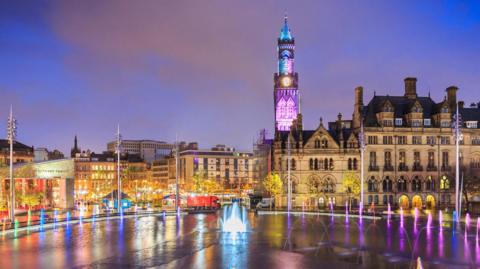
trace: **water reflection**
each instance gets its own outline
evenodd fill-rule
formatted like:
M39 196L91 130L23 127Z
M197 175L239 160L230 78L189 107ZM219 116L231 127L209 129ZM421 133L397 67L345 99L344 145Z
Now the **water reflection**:
M397 218L373 221L366 218L361 221L351 216L347 224L344 217L337 217L302 214L257 215L246 212L245 217L250 225L249 231L245 233L225 233L221 231L220 218L217 214L176 216L139 216L122 220L98 221L94 223L85 221L80 225L59 226L42 232L20 233L17 238L7 235L4 239L0 239L1 268L51 268L53 264L61 268L76 267L108 267L112 264L116 264L120 267L163 267L200 268L204 267L237 268L276 268L289 265L305 268L320 267L334 263L357 265L361 262L365 268L405 268L420 255L426 269L435 264L434 268L470 267L471 262L480 264L480 246L476 239L476 225L472 222L463 229L463 225L457 225L456 231L448 227L448 221L442 229L442 222L433 221L431 215L426 218L405 218L404 222Z

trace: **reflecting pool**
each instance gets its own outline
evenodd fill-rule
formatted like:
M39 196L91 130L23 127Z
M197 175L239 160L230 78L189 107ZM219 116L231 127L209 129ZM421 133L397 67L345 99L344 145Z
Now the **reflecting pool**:
M330 266L338 268L416 268L417 257L421 257L424 268L477 268L480 264L480 246L476 234L477 223L466 225L462 223L453 228L450 222L439 222L437 218L421 218L405 217L402 222L393 216L380 220L364 219L360 221L352 215L346 222L345 217L322 216L314 214L255 214L247 211L242 217L248 224L247 232L221 229L224 213L220 211L216 214L200 214L176 216L148 216L77 223L31 232L25 231L0 236L0 268L130 268L134 267L179 268L323 268Z

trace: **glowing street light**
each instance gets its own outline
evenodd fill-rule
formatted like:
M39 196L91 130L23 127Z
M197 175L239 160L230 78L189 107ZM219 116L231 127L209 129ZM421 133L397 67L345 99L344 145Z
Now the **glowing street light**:
M14 187L13 168L13 144L16 137L17 131L17 123L15 119L13 117L13 112L12 105L10 109L10 114L7 123L7 138L9 142L10 148L10 162L9 166L10 172L10 219L13 223L14 222L15 210L15 191Z
M461 132L461 127L462 121L461 116L459 113L458 102L456 105L456 112L454 116L453 117L453 128L455 141L456 151L456 158L455 185L455 209L457 218L457 222L460 218L461 214L460 209L460 205L461 197L459 193L460 182L459 175L459 155L460 157L459 147L460 141L464 140L463 139L463 136Z
M117 163L117 209L118 213L121 213L121 177L120 172L121 168L120 165L120 156L122 149L122 138L120 132L119 125L117 126L116 143Z

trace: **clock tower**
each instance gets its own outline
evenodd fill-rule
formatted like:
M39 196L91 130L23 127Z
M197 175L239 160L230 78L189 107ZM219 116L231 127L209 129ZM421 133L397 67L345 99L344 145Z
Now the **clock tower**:
M278 52L278 72L274 74L274 97L275 131L289 131L293 122L299 113L299 103L298 74L294 70L294 58L295 42L290 32L287 21L287 16L284 17L284 25L281 30L278 40L277 50Z

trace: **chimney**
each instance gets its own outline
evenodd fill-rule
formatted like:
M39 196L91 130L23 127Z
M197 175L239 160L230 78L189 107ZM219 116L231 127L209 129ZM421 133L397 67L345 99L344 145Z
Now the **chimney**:
M405 94L404 96L410 99L415 99L417 96L416 90L416 86L417 78L412 77L408 77L404 79L405 87Z
M354 130L360 128L362 119L363 101L363 87L360 86L355 88L355 99L354 110L352 118L353 118L352 126Z
M449 105L451 111L455 111L456 110L457 98L456 94L457 96L458 87L454 86L451 86L446 89L447 95L447 101Z

